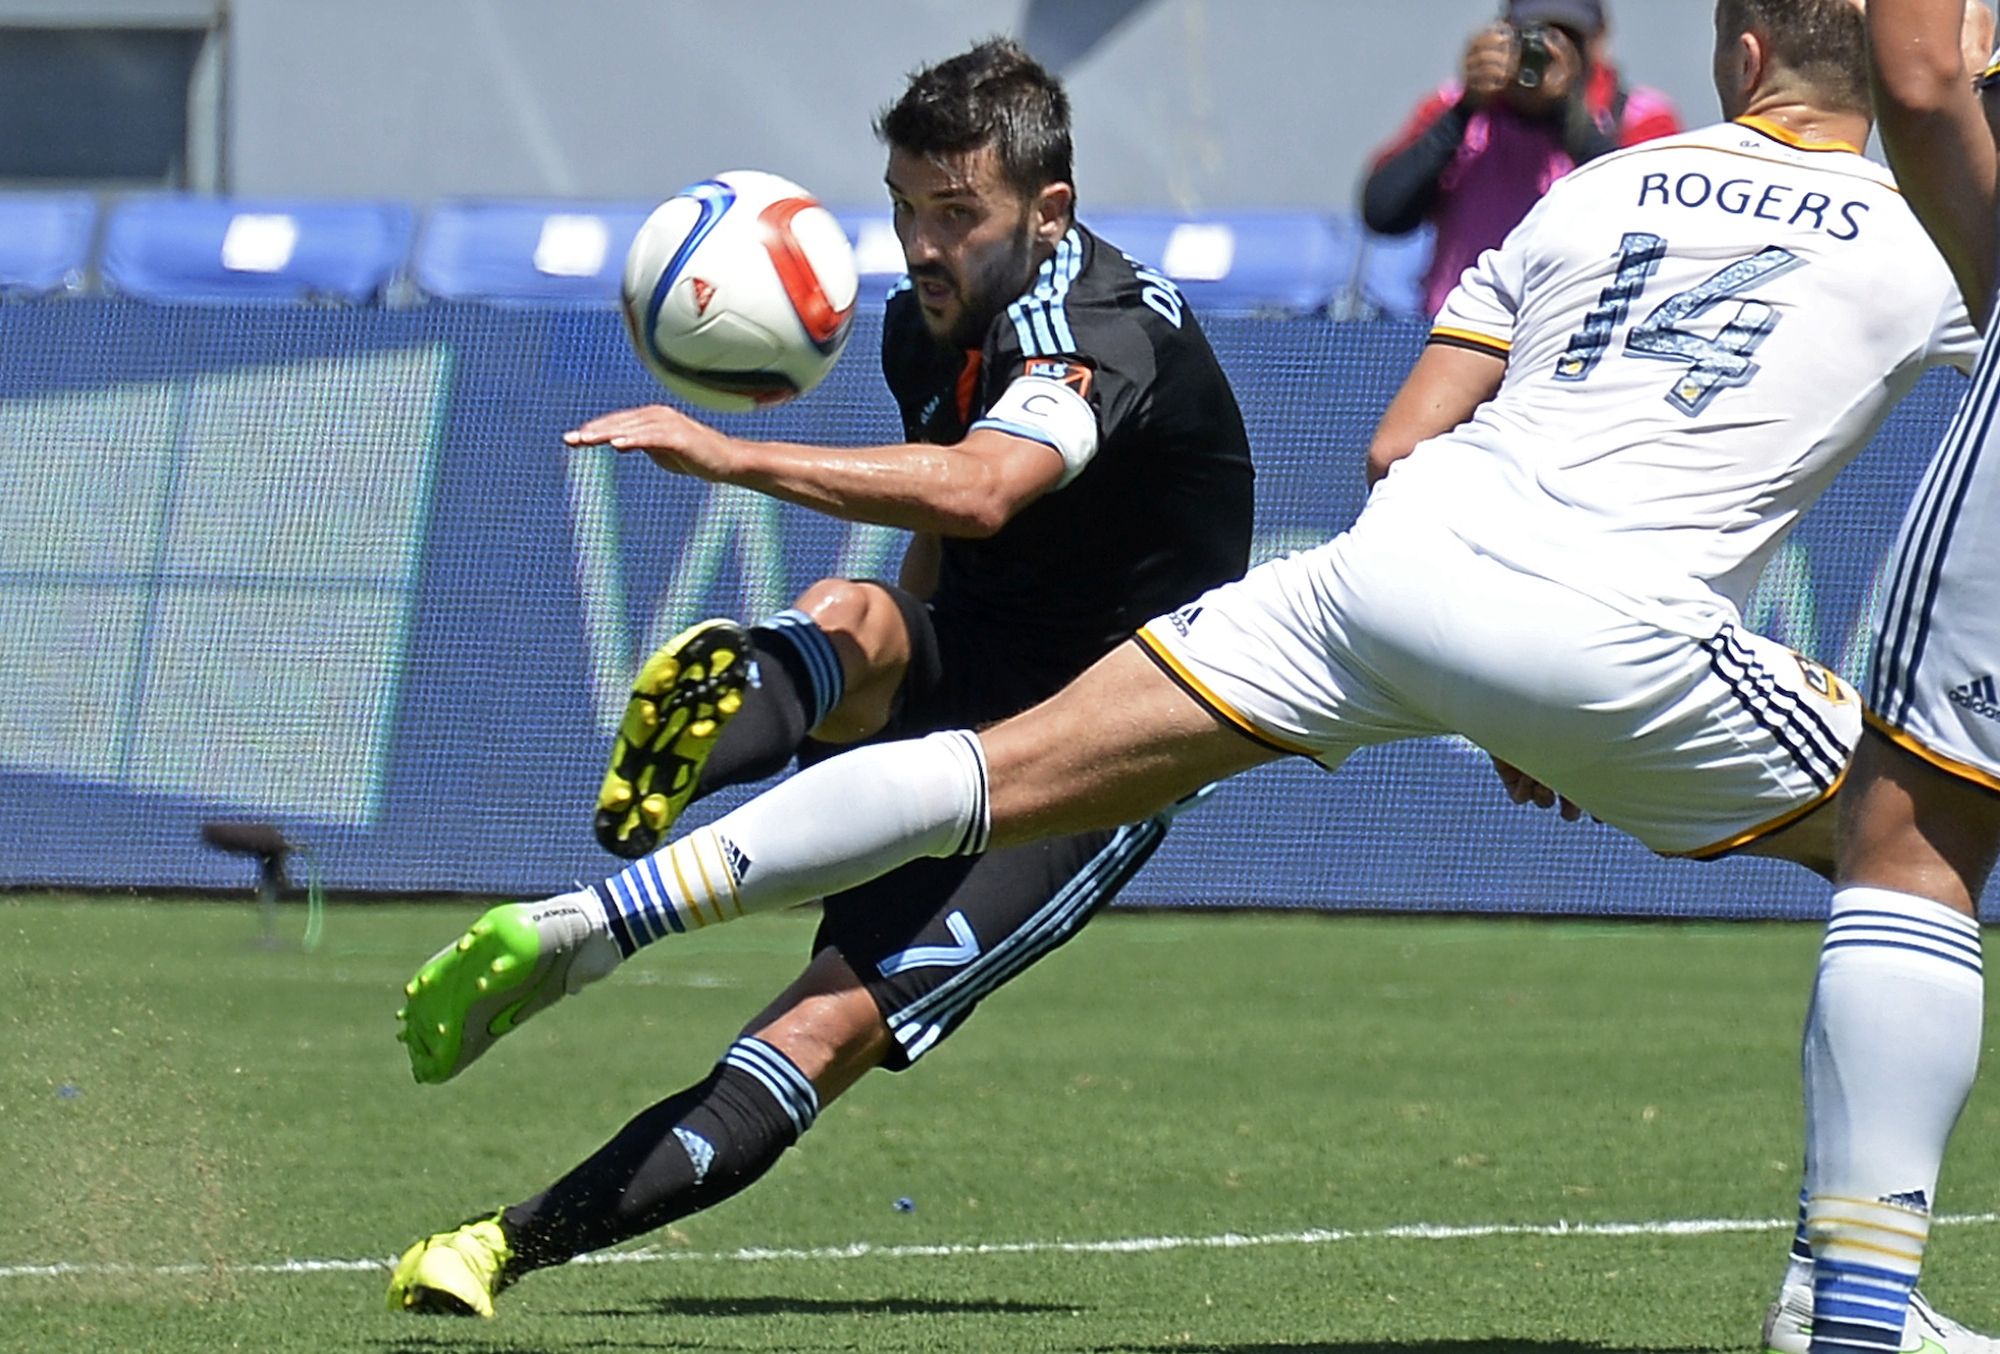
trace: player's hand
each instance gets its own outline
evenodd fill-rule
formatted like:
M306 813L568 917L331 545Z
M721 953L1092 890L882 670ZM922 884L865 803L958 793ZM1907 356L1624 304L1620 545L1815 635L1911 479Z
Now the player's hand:
M649 405L610 413L591 420L563 435L564 442L571 447L608 446L619 452L642 452L666 470L708 480L725 479L733 467L732 440L705 424L665 405Z
M1583 54L1573 40L1560 28L1549 26L1544 28L1544 39L1549 49L1550 58L1539 85L1528 89L1515 82L1509 84L1505 95L1511 105L1526 116L1546 116L1560 108L1573 97L1580 94L1583 71ZM1515 68L1518 72L1518 46L1514 50Z
M1580 807L1513 765L1489 754L1493 765L1510 799L1517 804L1531 803L1541 808L1559 808L1563 820L1573 822L1577 821L1584 815Z
M1475 34L1464 54L1461 77L1464 90L1463 102L1471 109L1483 107L1508 89L1512 83L1518 66L1518 54L1512 28L1504 24L1495 24Z

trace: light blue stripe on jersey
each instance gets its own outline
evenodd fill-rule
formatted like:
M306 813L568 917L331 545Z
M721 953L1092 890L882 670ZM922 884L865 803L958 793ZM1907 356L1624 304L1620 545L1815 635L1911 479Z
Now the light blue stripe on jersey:
M1120 887L1164 835L1165 823L1158 818L1117 829L1106 846L1017 931L938 987L889 1017L889 1027L911 1062L918 1058L964 1017L975 1004L1071 937Z
M1059 244L1056 293L1051 305L1050 318L1060 351L1067 353L1076 351L1076 343L1067 319L1066 304L1067 292L1080 271L1082 259L1081 239L1073 228Z
M1015 328L1017 340L1025 353L1034 353L1036 349L1036 342L1033 329L1023 312L1022 303L1016 302L1008 308L1008 315Z
M1973 382L1920 485L1899 540L1898 557L1890 582L1869 683L1869 706L1893 726L1906 718L1915 692L1915 675L1928 639L1932 609L1956 519L1985 442L1992 433L1996 409L2000 407L2000 346L1988 341L1982 352Z
M1039 267L1036 282L1024 296L1009 306L1007 311L1025 356L1046 356L1075 352L1075 340L1066 315L1066 294L1082 266L1082 241L1074 226L1058 243L1052 256Z
M722 1064L744 1072L759 1082L786 1113L800 1134L810 1127L817 1115L819 1106L816 1089L802 1071L788 1058L773 1046L754 1037L744 1036L730 1046L721 1059Z

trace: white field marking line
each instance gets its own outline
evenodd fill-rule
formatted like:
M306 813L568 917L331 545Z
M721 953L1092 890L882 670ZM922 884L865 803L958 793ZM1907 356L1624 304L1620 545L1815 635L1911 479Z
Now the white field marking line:
M1627 1223L1478 1224L1470 1225L1405 1224L1373 1229L1309 1229L1282 1233L1136 1237L1089 1241L1042 1240L1004 1243L880 1244L865 1242L818 1248L745 1248L715 1252L667 1251L651 1247L581 1256L573 1264L719 1263L973 1257L1042 1254L1138 1254L1190 1249L1237 1249L1280 1246L1312 1246L1351 1242L1476 1240L1500 1237L1588 1238L1644 1236L1691 1237L1790 1229L1793 1219L1688 1219ZM280 1275L387 1271L395 1263L392 1259L303 1259L260 1263L209 1265L192 1263L154 1266L83 1262L0 1265L0 1279L123 1275L178 1276L217 1273L240 1275ZM1932 1221L1939 1226L1982 1226L2000 1223L2000 1212L1938 1216Z

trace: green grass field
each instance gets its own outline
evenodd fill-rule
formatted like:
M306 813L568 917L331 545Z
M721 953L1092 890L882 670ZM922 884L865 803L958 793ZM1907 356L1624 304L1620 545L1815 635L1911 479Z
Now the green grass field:
M452 1085L416 1087L392 1036L398 984L476 905L334 906L320 947L263 948L251 906L19 897L0 903L0 1118L8 1148L0 1199L0 1350L284 1351L1004 1351L1521 1354L1749 1349L1782 1260L1799 1148L1795 1047L1818 935L1812 926L1598 924L1269 916L1112 915L998 997L913 1075L864 1082L755 1190L653 1237L624 1263L576 1265L525 1280L492 1323L411 1317L382 1309L387 1258L418 1234L539 1188L652 1099L700 1075L735 1028L798 965L810 917L762 918L655 948L586 996L532 1024ZM2000 1329L2000 1224L1974 1219L1939 1227L1926 1289L1971 1324ZM2000 1210L2000 1095L1989 1082L1962 1121L1942 1200L1947 1215Z

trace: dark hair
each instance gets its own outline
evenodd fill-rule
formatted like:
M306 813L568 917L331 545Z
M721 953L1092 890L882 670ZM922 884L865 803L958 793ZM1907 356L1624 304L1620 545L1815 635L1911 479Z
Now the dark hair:
M925 157L954 156L993 145L1005 180L1027 198L1053 182L1073 183L1069 102L1060 82L1014 42L993 37L963 53L917 70L900 98L877 116L873 125L878 138L894 149Z
M1853 0L1718 0L1716 15L1718 34L1727 38L1755 31L1764 41L1773 59L1805 81L1820 97L1843 109L1871 111L1865 19Z

